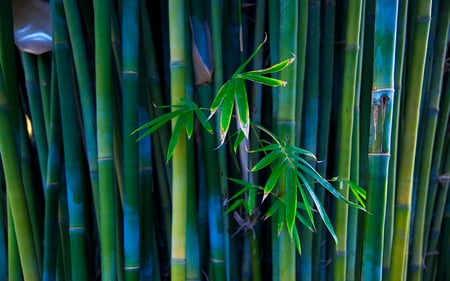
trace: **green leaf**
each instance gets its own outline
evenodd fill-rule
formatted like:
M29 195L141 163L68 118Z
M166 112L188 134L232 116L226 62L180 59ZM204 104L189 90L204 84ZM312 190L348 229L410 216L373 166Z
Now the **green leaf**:
M137 140L138 141L151 134L157 130L171 120L176 117L181 115L187 111L189 111L184 108L178 110L172 111L165 114L161 115L147 123L141 126L134 130L131 134L135 134L139 131L149 128L145 133L140 136Z
M325 209L320 201L317 197L314 191L306 179L303 175L303 174L297 171L298 176L304 184L304 185L308 191L314 203L317 208L318 212L324 223L327 228L332 236L336 244L338 244L338 241L337 236L332 225L331 221L330 221Z
M254 70L246 72L246 73L250 73L267 74L275 73L279 72L283 70L289 65L293 62L295 61L295 55L294 57L284 60L274 65L267 68L258 70Z
M234 153L236 153L237 149L238 148L240 143L245 139L245 135L243 131L240 130L238 133L233 146Z
M272 151L259 160L252 169L253 172L258 171L264 168L269 165L276 160L282 155L282 151L280 150L276 150Z
M235 83L231 83L231 88L233 89L232 94L228 94L224 99L222 107L222 111L220 115L220 146L224 143L230 124L231 119L233 111L234 103L234 93Z
M306 218L299 212L296 213L296 218L306 227L312 232L316 231L315 230L315 229L311 223L309 219Z
M259 52L263 45L267 40L267 35L264 39L264 41L259 45L258 46L255 50L245 62L237 69L233 75L234 78L237 74L238 74L242 72L249 63L256 55Z
M226 96L228 96L234 91L230 88L232 88L232 84L230 80L228 81L222 85L219 90L210 107L210 112L211 110L210 116L208 117L208 121L213 116L223 102Z
M228 214L236 209L242 205L247 211L248 207L247 206L246 207L247 203L244 199L238 199L240 200L236 200L225 212L225 214Z
M299 188L302 199L303 205L304 203L304 208L308 216L312 229L314 230L316 229L315 227L314 220L312 212L312 208L308 199L303 189L299 183L298 188ZM308 224L307 226L309 226Z
M239 78L236 82L236 86L235 90L236 96L236 104L239 124L241 129L244 133L246 138L248 139L249 135L249 122L250 118L249 113L249 107L248 103L247 94L244 81L240 79Z
M195 113L197 117L204 129L206 129L208 133L213 133L213 130L211 126L204 113L199 109L195 109Z
M294 242L295 245L299 254L301 255L301 248L300 237L298 233L297 227L295 225L294 223L294 225L293 234L292 234Z
M263 76L259 74L251 73L244 73L237 76L240 78L263 84L269 86L274 87L285 86L288 84L285 81L269 77Z
M194 129L194 113L193 111L189 111L185 113L186 119L186 132L188 137L190 138L192 136Z
M171 158L174 151L178 142L180 135L185 125L186 121L185 116L183 115L179 117L178 118L172 132L172 135L169 142L166 160L168 163L170 159Z
M277 212L281 205L282 204L280 200L276 200L272 202L269 208L264 217L264 221L265 220L269 218Z
M280 150L280 146L277 144L269 144L269 145L252 150L249 152L265 152L275 150L277 149Z
M264 188L264 192L263 201L265 200L268 195L269 194L270 194L278 181L283 171L285 171L285 159L283 159L274 167L267 180Z
M297 184L298 184L296 175L294 170L289 167L286 171L286 182L285 186L286 190L285 198L286 210L285 208L286 214L286 224L289 232L292 236L292 232L295 221L297 209Z
M254 188L250 188L248 194L248 199L249 215L252 215L255 206L256 198L256 190Z
M296 154L303 155L314 160L316 163L317 159L316 156L311 152L307 150L303 149L293 145L290 145L286 147L286 150L290 155L291 153Z

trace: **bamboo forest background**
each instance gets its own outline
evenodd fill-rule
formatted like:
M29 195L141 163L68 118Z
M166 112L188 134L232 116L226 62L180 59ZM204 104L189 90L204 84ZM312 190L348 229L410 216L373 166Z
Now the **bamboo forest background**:
M0 217L0 280L333 280L450 280L450 215L449 184L450 164L449 117L450 103L449 46L450 1L446 0L224 0L159 1L59 0L0 0ZM151 120L168 121L152 134L136 141L145 131L134 131ZM230 78L237 78L224 87L234 94L221 99L221 107L211 101ZM208 116L213 106L221 116L232 115L231 121ZM188 105L192 109L183 116L169 114ZM340 196L358 203L364 210L348 206ZM244 70L238 68L265 42ZM361 186L367 191L355 194L349 191ZM270 70L240 74L244 71L264 69L276 65ZM289 62L281 72L279 62Z

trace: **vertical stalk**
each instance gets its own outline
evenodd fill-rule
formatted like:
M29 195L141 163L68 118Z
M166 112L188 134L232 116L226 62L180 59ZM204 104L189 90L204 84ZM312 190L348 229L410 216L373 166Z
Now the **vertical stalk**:
M360 28L362 8L362 1L356 0L350 0L348 4L347 27L343 83L343 87L341 105L341 113L339 117L338 143L340 147L337 162L337 172L340 177L345 180L350 180L351 164L351 155L352 147L351 143L353 126L354 102L355 102L357 64L358 60ZM335 223L338 242L333 260L334 264L333 276L334 280L344 280L346 275L347 243L346 244L347 234L348 208L346 204L337 203L335 213ZM344 197L348 198L348 187L340 190Z
M187 176L188 170L186 158L187 152L187 135L183 133L180 135L172 157L173 176L172 181L172 197L173 211L172 222L171 277L171 281L185 280L186 272L186 224L187 218L186 214L187 200ZM169 0L169 31L170 53L171 91L171 105L181 104L181 100L185 95L186 56L184 34L186 21L185 8L185 1L181 0ZM171 123L174 128L176 119Z
M114 173L113 144L112 86L110 82L112 77L111 20L111 10L110 1L106 0L95 0L94 3L95 57L96 104L97 142L98 152L99 192L100 234L101 274L103 281L116 280L117 273L116 262L116 224L115 220L116 208L116 190Z
M404 120L402 133L400 137L398 171L397 191L392 255L396 257L391 261L391 280L404 280L406 277L406 272L408 256L409 226L410 222L414 164L416 149L416 142L411 140L417 139L418 133L419 116L422 93L422 85L424 74L424 68L430 23L431 11L431 1L419 1L414 24L414 32L412 44L410 67L405 80L409 82L406 86Z
M139 39L140 35L139 28L139 0L133 0L122 2L122 74L121 78L122 82L123 122L123 193L123 235L124 261L125 281L139 280L140 260L140 250L139 197L138 150L138 146L135 141L135 137L130 133L138 127L138 108L140 91L139 86Z
M389 162L391 147L391 134L394 91L395 49L398 5L397 1L377 1L375 9L375 19L373 79L369 141L368 158L368 194L367 209L369 213L373 214L366 217L364 235L362 279L367 280L382 280L382 274L384 233Z
M75 91L75 82L72 75L72 57L63 7L62 1L56 0L51 2L54 33L54 49L58 82L59 97L63 127L62 133L63 139L64 161L67 189L67 200L69 216L69 225L70 247L72 266L72 278L75 280L88 280L88 266L86 250L86 231L84 213L84 201L83 187L81 182L82 174L82 143L76 108Z
M287 86L280 89L278 97L278 114L276 118L276 130L279 136L289 144L295 144L295 117L297 64L294 62L292 67L288 68L280 74L280 79L287 82ZM288 281L295 280L295 248L293 240L284 221L285 205L278 213L278 224L282 223L281 233L280 231L275 239L278 246L278 253L273 256L273 263L278 265L279 272L278 280ZM296 31L298 23L298 1L282 0L280 3L280 27L279 31L280 37L284 39L279 41L279 54L280 58L285 58L290 56L292 52L296 54L297 46L297 35ZM280 196L282 201L285 201L286 193L286 185L285 181L281 181L279 187ZM278 260L274 260L277 256Z

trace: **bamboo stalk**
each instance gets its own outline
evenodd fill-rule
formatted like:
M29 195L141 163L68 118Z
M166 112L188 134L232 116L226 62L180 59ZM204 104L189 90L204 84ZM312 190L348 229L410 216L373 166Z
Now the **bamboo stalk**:
M99 227L100 231L101 274L103 280L116 280L117 275L116 258L116 207L116 191L114 173L113 146L112 86L110 82L112 75L111 67L112 63L111 32L111 7L109 1L94 1L95 56L96 104L98 160L99 178L99 211L101 219Z
M180 134L177 144L173 153L172 162L173 175L172 182L172 193L173 215L172 220L171 281L184 280L186 275L186 227L187 187L187 176L188 171L186 158L187 150L187 138L185 134ZM185 85L186 59L184 33L186 23L185 6L185 1L179 0L169 0L169 31L170 53L171 91L171 104L174 105L180 104L181 100L185 95ZM172 125L174 128L176 120L173 120Z
M124 267L126 280L138 280L140 267L140 248L139 201L138 151L138 147L135 142L135 137L130 134L139 126L138 117L138 109L140 89L139 88L139 43L140 39L139 24L139 1L126 1L122 3L122 67L121 74L122 86L123 118L123 201L123 227Z
M423 139L423 144L420 151L419 181L418 180L414 217L414 226L412 235L413 249L410 267L410 276L411 280L422 280L423 276L423 267L426 251L426 241L428 232L425 232L426 215L427 205L432 203L429 196L430 173L431 169L438 117L442 89L444 65L446 56L448 29L450 21L449 11L450 5L438 8L441 12L437 20L439 20L435 42L431 72L430 90L428 92L427 103L423 106L426 113L423 119L423 134L428 137Z
M362 278L366 280L381 280L382 276L384 231L386 206L386 196L388 180L388 173L391 145L392 114L394 97L394 72L398 1L376 1L375 16L374 62L371 113L368 157L369 171L367 211L371 213L366 219L364 235L364 240Z
M414 34L412 46L412 53L409 71L407 73L406 98L405 105L407 109L404 113L403 131L400 140L400 146L398 168L398 179L394 228L392 255L396 257L391 263L391 280L404 280L406 276L406 272L408 257L409 226L411 213L412 184L414 168L414 162L416 151L416 142L410 140L417 138L419 111L422 93L422 85L424 74L424 61L428 39L431 11L431 1L421 1L418 4L414 26Z
M278 113L276 117L276 130L279 136L285 141L290 144L295 144L295 130L296 80L297 64L294 62L292 67L288 68L280 74L280 79L288 83L286 87L280 88L278 97ZM282 210L278 213L278 220L277 224L282 224L282 229L278 228L278 235L272 239L276 241L279 252L273 257L273 263L278 264L279 274L277 280L295 280L295 246L284 219L286 206L283 206ZM296 53L297 47L297 35L295 31L298 23L298 1L280 1L280 28L279 32L280 38L289 38L289 40L279 40L279 54L280 58L289 57L292 52ZM281 201L285 201L287 191L286 189L286 183L283 179L278 187ZM293 188L297 188L294 184ZM276 261L274 258L280 259Z
M14 133L11 122L14 118L10 116L14 107L9 104L10 101L7 99L5 86L2 73L0 76L0 126L3 130L0 130L0 152L3 164L6 184L6 189L7 199L11 213L11 217L13 220L14 227L20 259L25 280L40 280L40 272L35 245L34 245L32 228L28 210L22 177L19 157L18 152L18 147L14 140ZM5 65L1 64L2 69L5 69Z
M356 86L356 76L359 47L360 26L361 18L362 5L361 1L349 1L348 5L347 28L344 69L343 86L341 105L341 115L339 120L338 141L340 148L338 156L337 174L344 180L350 180L351 162L351 139L353 127L353 117ZM336 204L335 217L336 232L338 239L338 244L334 255L333 264L333 278L336 280L344 280L346 275L347 244L346 242L347 234L348 208L345 204ZM340 190L344 197L348 198L348 187Z

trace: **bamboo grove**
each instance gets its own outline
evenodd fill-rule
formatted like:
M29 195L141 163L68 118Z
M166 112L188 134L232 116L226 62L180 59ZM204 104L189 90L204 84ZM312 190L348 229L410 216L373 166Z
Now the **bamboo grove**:
M450 280L450 123L450 27L450 0L173 0L163 1L55 0L0 0L0 217L0 280L101 280L105 281L156 280L271 280L278 281L301 280L321 281L330 280Z

